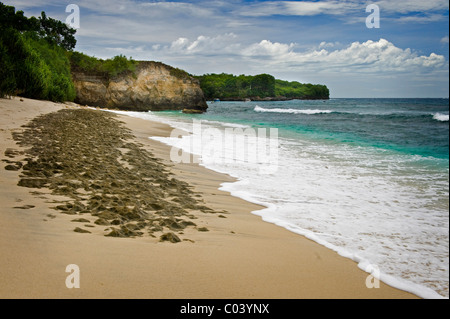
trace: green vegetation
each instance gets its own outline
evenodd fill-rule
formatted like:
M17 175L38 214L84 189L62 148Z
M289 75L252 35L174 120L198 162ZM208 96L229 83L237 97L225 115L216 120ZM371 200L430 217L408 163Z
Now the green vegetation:
M329 91L327 87L323 85L303 84L296 82L291 82L279 80L268 74L263 74L252 76L241 75L237 76L223 73L221 74L208 74L197 77L205 94L206 99L213 99L218 98L222 100L241 100L249 98L256 99L264 99L268 98L275 99L329 99Z
M40 18L26 18L22 11L15 11L15 7L7 6L0 2L0 97L11 95L17 95L32 98L56 101L72 101L75 97L75 89L71 78L70 65L67 51L73 49L76 43L74 36L75 30L71 29L61 22L47 17L43 11Z
M70 28L63 22L47 17L44 11L39 18L33 17L29 18L25 17L23 11L15 11L14 7L5 5L0 2L0 97L16 95L31 98L55 101L55 102L74 101L76 94L71 74L72 68L80 69L87 73L102 74L108 79L116 76L124 72L135 72L136 62L121 55L107 60L103 60L73 51L76 44L74 35L76 30Z
M295 81L291 82L280 80L276 80L275 88L276 96L281 96L285 97L289 99L329 99L329 89L324 85L303 84Z
M217 98L225 100L228 99L243 99L249 97L256 97L265 98L274 96L275 92L275 78L272 76L267 74L263 74L255 76L248 76L244 75L236 76L229 74L221 73L223 74L208 74L201 76L197 76L206 98L207 99L212 99Z
M59 102L64 101L72 101L75 97L75 90L71 79L70 66L68 58L64 49L43 39L38 37L33 33L28 31L24 33L20 32L9 27L0 37L0 96L11 95L17 94L25 97L55 101Z
M170 67L170 75L175 77L179 79L190 79L191 76L190 76L188 72L185 71L178 68Z
M78 70L83 72L87 74L96 75L100 75L108 79L115 77L126 72L130 72L134 73L136 69L137 62L130 57L129 59L122 55L118 55L111 59L104 60L89 56L79 52L70 52L70 59L73 70Z
M51 43L57 44L67 50L72 50L76 44L75 34L76 30L68 27L66 24L60 21L46 16L45 12L41 12L41 16L38 18L33 17L29 18L25 17L23 11L18 11L16 12L14 7L5 5L0 2L0 26L3 30L3 27L10 28L21 32L30 31L35 33L40 37Z
M48 42L53 43L69 51L74 49L76 45L76 40L74 36L76 32L76 30L68 27L66 24L58 20L46 17L46 13L42 11L40 19L39 17L40 27L36 30L40 37L46 39Z

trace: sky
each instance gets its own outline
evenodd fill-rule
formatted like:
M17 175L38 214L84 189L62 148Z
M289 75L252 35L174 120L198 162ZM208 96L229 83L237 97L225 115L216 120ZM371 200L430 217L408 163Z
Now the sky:
M159 61L183 69L192 74L224 73L253 75L267 73L284 80L327 85L330 90L331 98L401 98L428 97L449 98L449 0L376 0L372 1L354 0L265 1L261 0L185 0L163 1L125 0L2 0L5 4L15 6L17 10L23 10L26 16L37 16L44 10L48 16L64 21L72 12L66 12L66 5L75 4L80 8L80 26L76 33L77 43L75 50L104 59L121 54L134 59ZM376 5L379 13L379 28L368 28L366 22L375 23L376 11L367 10L369 5Z

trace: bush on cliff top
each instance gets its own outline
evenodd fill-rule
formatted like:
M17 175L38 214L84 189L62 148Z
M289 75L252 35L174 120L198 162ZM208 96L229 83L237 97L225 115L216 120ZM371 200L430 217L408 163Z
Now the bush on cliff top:
M120 55L116 56L111 59L104 60L89 56L85 54L78 52L70 52L70 59L71 65L74 70L79 70L87 74L94 75L100 75L108 79L115 77L126 72L130 72L134 73L136 69L137 62L130 57L129 60L125 55Z

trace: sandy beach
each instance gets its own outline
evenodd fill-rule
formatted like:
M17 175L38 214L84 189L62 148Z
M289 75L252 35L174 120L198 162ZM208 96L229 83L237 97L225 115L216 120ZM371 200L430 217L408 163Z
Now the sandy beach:
M0 99L0 189L0 298L86 298L229 299L313 299L317 298L408 299L416 296L381 283L380 288L369 289L366 285L367 274L358 268L356 263L314 242L280 227L265 222L251 212L262 208L219 190L221 183L234 181L231 177L208 170L196 164L173 164L169 157L170 148L147 137L154 136L170 136L171 128L164 124L114 114L111 121L120 121L122 126L129 130L127 154L140 151L142 163L132 162L137 156L121 164L131 173L141 165L148 167L146 160L166 168L168 179L175 178L174 190L164 189L162 180L148 196L161 191L167 201L178 192L180 197L172 200L173 208L178 214L170 217L159 215L149 219L129 219L127 225L143 225L128 237L104 236L114 231L119 232L125 224L114 223L113 218L87 211L92 205L92 199L78 212L74 207L74 196L57 191L63 188L34 188L17 186L23 178L24 166L30 156L25 145L18 145L17 134L31 141L33 136L27 137L23 126L40 115L48 115L60 111L80 111L78 106L15 97L11 99ZM80 270L80 289L66 288L66 266L76 264ZM180 242L161 241L161 236L170 232L179 237ZM100 121L107 112L84 110L87 117L93 112ZM54 207L64 205L74 214L63 213ZM169 218L176 221L176 225L166 225ZM120 152L120 147L112 145L111 151ZM128 186L124 184L116 187L125 191ZM153 174L145 171L145 181ZM82 137L84 125L77 128ZM97 223L103 216L106 220L105 224ZM72 154L74 162L83 160ZM145 203L143 194L135 196ZM53 119L63 124L62 117ZM98 184L99 191L104 188L104 184ZM79 197L88 196L80 190ZM193 207L185 212L186 204ZM86 170L81 164L78 170ZM77 229L90 232L73 231Z

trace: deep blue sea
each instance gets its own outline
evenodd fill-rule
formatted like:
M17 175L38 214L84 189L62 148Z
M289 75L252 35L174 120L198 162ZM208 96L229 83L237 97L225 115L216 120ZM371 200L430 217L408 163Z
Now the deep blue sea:
M449 99L333 99L313 101L296 100L283 102L211 102L207 113L200 115L187 115L180 112L134 113L129 115L163 122L192 134L179 138L154 138L160 141L200 155L204 166L236 177L239 182L224 184L222 188L244 199L264 205L266 209L254 212L265 220L307 237L357 262L360 268L373 274L384 282L426 298L449 297ZM276 135L271 135L271 129L277 129ZM243 135L242 144L236 142ZM264 131L266 139L260 138ZM260 147L265 143L271 147Z

